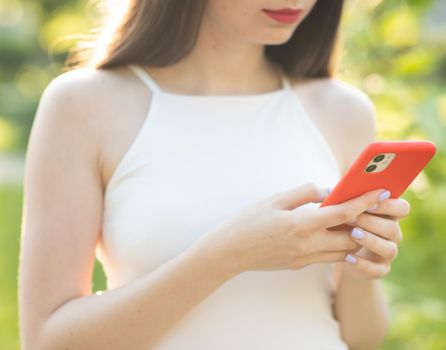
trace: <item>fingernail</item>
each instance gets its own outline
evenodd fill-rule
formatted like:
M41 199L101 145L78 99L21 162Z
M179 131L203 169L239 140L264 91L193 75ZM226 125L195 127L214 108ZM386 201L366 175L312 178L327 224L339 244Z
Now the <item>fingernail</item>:
M347 256L346 254L345 261L351 264L356 264L357 260L353 255L348 254Z
M380 192L379 198L380 202L381 202L389 198L391 194L390 191L387 190L385 191L381 193Z
M365 233L361 230L355 227L352 231L351 236L358 239L363 239L365 237Z

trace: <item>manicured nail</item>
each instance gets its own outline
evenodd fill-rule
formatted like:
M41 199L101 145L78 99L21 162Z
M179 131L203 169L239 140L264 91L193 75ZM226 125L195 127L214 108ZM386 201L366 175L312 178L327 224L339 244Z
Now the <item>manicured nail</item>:
M351 236L358 239L363 239L365 236L364 232L358 228L354 227L352 231Z
M391 195L390 191L387 190L385 191L381 193L380 192L379 198L380 202L381 202L389 198Z
M357 260L353 255L348 254L347 256L346 254L345 261L351 264L356 264Z

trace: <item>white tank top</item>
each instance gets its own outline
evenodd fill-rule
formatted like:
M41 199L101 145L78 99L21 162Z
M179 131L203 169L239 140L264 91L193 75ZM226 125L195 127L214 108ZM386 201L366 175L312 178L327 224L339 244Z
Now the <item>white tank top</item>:
M282 88L271 92L249 95L183 95L163 91L152 77L140 65L128 65L131 69L152 92L150 107L142 127L112 174L104 195L103 232L95 253L103 265L107 280L107 289L113 289L150 272L188 248L202 235L250 204L278 192L309 182L333 187L341 176L335 157L322 134L307 114L282 70ZM246 271L224 283L175 324L154 349L159 350L225 350L232 349L280 350L302 349L332 350L349 349L341 338L339 324L333 316L331 306L332 271L329 263L318 263L296 270ZM317 203L308 203L294 210L306 207L319 207Z

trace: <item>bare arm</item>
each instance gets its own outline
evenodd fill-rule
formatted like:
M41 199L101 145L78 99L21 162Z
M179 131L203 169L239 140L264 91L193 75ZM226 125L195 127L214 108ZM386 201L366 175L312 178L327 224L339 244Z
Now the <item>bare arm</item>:
M358 280L344 270L342 272L335 305L336 314L342 325L342 335L352 350L371 350L378 349L382 343L389 327L389 314L386 296L380 279L372 280Z
M106 292L101 295L93 295L74 298L65 303L51 314L47 320L41 334L39 349L148 349L155 344L164 333L178 320L221 285L230 278L218 263L218 256L209 254L202 249L190 249L148 274L124 286Z
M93 93L84 84L83 79L59 79L46 89L39 105L29 140L25 170L24 207L22 226L21 256L19 272L19 298L21 341L23 350L60 349L147 349L159 339L165 331L196 305L232 276L232 269L226 269L222 255L215 250L202 249L195 245L159 268L124 286L98 294L91 294L91 280L94 263L94 251L102 223L103 195L98 166L99 149L95 130L100 127L91 112L87 97Z
M361 350L378 349L388 331L389 323L389 312L386 298L383 288L381 279L367 281L358 279L348 272L347 266L343 263L335 263L334 275L336 294L334 300L334 309L335 315L341 325L341 332L344 339L352 350ZM344 95L344 105L349 110L343 111L341 118L349 118L338 124L343 128L342 132L347 133L343 139L346 148L344 154L347 161L346 167L353 162L365 146L375 140L376 129L375 122L375 111L373 106L366 96L359 91L348 89Z

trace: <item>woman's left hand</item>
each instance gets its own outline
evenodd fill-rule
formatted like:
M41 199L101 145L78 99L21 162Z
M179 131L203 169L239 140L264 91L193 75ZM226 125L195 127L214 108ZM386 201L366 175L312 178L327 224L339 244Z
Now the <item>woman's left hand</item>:
M403 237L401 229L399 224L399 220L407 216L410 212L410 204L406 200L399 198L389 198L380 203L375 210L367 211L359 215L353 224L355 227L352 231L351 238L362 247L354 254L349 254L346 258L346 264L345 269L356 277L368 279L377 279L383 277L389 273L391 269L391 264L398 254L398 245ZM355 231L359 234L355 237Z

